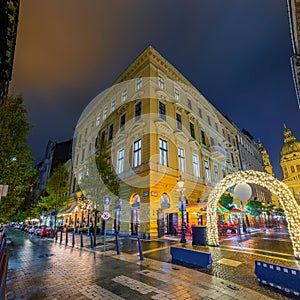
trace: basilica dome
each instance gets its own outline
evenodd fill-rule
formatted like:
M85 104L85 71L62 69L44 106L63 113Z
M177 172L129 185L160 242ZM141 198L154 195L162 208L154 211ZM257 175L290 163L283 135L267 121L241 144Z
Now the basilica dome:
M284 141L285 143L283 147L282 146L281 155L284 156L292 153L299 152L300 152L300 142L296 140L296 139L292 134L290 130L286 128L285 124L284 127Z

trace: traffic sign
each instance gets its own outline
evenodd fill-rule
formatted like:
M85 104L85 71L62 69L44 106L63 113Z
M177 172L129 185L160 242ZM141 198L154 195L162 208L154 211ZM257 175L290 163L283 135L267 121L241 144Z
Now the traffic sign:
M111 217L111 215L109 211L103 211L101 215L101 219L104 221L108 221Z
M110 205L110 196L104 196L104 205Z

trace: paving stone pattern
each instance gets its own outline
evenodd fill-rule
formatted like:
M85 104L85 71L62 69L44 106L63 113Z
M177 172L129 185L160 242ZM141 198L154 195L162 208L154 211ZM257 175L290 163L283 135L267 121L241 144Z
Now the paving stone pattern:
M165 300L169 299L202 300L220 299L224 300L235 299L263 300L272 299L290 299L282 295L273 293L271 297L256 291L255 287L249 288L230 281L225 278L220 278L192 269L147 257L141 261L136 251L123 252L119 256L112 248L104 253L101 246L94 249L71 247L58 242L27 236L14 229L9 229L7 233L9 242L9 266L7 282L7 300L30 299L34 300L95 299L107 300L116 299L131 299L135 300L154 299ZM169 249L164 245L158 253L163 250L165 254ZM149 248L149 255L153 255L154 251ZM235 261L238 257L230 257ZM226 274L226 266L223 270Z

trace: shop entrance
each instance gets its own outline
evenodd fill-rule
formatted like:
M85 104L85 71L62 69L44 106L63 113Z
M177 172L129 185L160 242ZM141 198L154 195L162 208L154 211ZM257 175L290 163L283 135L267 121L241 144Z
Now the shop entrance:
M171 213L167 215L168 231L169 234L176 235L178 233L177 229L179 224L178 223L178 214L176 213Z
M140 220L140 209L138 208L139 209L132 210L131 213L131 234L134 235L138 235Z
M140 197L138 194L134 194L132 198L131 199L131 234L134 235L138 235L140 222Z
M166 225L165 215L163 209L158 209L157 215L158 229L158 238L159 238L165 235L167 226Z

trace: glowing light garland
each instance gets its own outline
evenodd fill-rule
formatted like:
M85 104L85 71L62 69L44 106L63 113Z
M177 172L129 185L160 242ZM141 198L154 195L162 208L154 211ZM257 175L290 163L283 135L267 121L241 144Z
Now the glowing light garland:
M251 170L246 171L240 171L227 176L219 182L210 194L208 198L207 211L207 243L211 246L219 246L216 206L222 194L230 187L239 183L244 182L256 184L266 188L271 192L277 195L279 202L284 210L293 247L294 255L297 259L300 259L300 208L293 196L287 185L273 177L267 173Z

